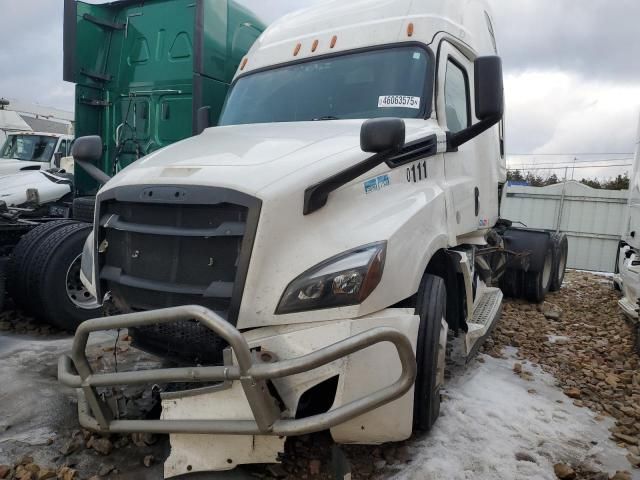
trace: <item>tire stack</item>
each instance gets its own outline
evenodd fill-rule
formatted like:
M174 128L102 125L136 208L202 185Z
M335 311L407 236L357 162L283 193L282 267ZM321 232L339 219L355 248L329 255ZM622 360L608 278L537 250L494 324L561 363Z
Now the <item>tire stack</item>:
M17 306L30 316L61 329L73 332L82 321L101 316L101 308L80 281L80 259L85 241L92 229L92 224L77 220L66 219L47 222L38 226L22 237L14 249L8 264L6 273L7 291Z

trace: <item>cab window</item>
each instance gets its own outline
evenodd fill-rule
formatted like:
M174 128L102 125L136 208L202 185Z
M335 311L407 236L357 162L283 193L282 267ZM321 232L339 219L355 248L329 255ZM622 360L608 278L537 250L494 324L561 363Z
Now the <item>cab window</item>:
M68 145L67 140L61 140L61 141L56 153L61 153L63 157L67 156L68 154Z
M470 118L469 109L469 89L467 72L451 59L447 62L445 81L445 102L447 126L452 133L456 133L468 127Z

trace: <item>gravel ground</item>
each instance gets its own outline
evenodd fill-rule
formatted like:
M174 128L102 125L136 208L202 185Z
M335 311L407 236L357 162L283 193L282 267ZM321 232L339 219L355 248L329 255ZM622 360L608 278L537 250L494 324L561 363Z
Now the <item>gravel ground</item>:
M374 446L344 446L332 462L332 444L327 433L288 440L282 465L251 467L246 478L329 479L344 455L349 459L354 479L384 478L450 480L465 479L496 480L564 478L568 479L615 480L640 479L639 470L633 469L640 457L640 360L633 350L633 331L619 312L609 280L584 273L570 272L561 291L550 295L542 307L508 299L500 323L479 354L464 371L456 371L446 387L441 417L430 435L394 445ZM97 437L81 430L76 423L74 393L57 385L55 377L55 358L70 347L70 337L39 325L12 311L0 315L0 459L0 478L16 478L21 480L110 478L161 479L161 464L168 448L166 438L131 436ZM149 366L155 361L130 348L122 335L117 347L122 368ZM103 368L113 367L114 335L94 339L93 354Z
M617 304L618 294L612 290L610 279L579 272L569 272L561 291L548 295L546 304L538 306L516 301L508 301L505 306L502 320L493 335L484 348L492 356L501 357L504 346L518 347L518 356L534 365L539 365L558 380L558 385L576 406L589 408L603 416L613 417L615 424L611 429L611 438L627 450L630 466L640 467L640 358L634 348L635 338L634 328L619 311ZM521 375L526 377L527 369L521 366Z

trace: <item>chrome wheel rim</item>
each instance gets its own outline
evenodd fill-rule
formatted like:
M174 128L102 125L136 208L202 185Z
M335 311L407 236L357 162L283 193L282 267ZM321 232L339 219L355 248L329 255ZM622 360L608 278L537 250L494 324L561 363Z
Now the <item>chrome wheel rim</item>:
M68 269L66 275L66 292L69 299L76 307L86 310L94 309L99 307L97 300L87 289L82 282L80 278L81 264L81 259L82 255L80 253L74 260Z

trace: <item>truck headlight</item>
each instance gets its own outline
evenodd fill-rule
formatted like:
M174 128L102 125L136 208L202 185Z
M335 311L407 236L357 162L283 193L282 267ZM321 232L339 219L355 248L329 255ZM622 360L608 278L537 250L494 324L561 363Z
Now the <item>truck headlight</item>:
M386 250L386 241L367 245L354 249L331 258L315 266L301 275L290 283L284 293L276 310L276 314L282 314L354 305L362 303L373 291L381 280L384 266Z

